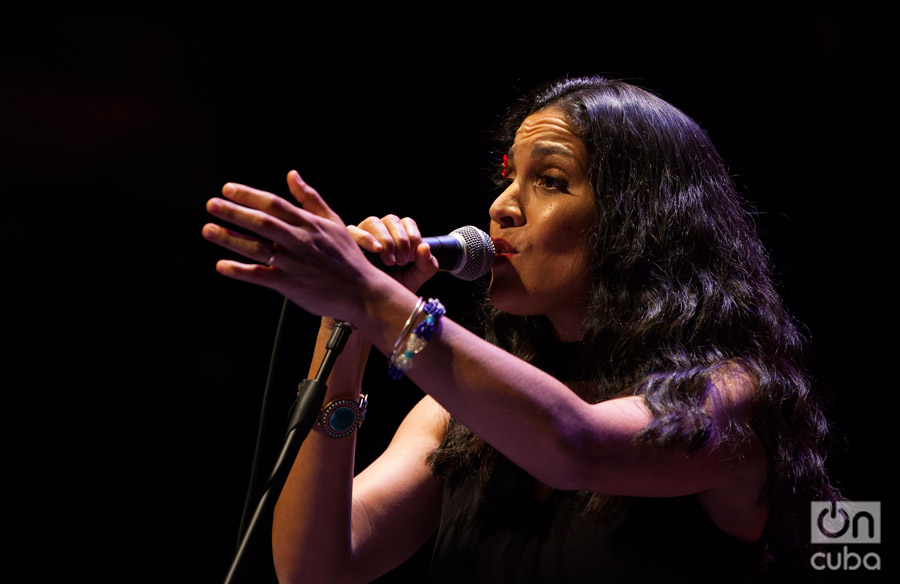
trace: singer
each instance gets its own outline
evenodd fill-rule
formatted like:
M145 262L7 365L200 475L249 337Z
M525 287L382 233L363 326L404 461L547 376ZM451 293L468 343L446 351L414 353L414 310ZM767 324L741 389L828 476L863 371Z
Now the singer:
M594 77L562 80L539 89L510 109L498 137L497 196L488 211L495 253L482 330L471 332L453 321L453 308L415 293L439 268L413 219L387 216L347 226L294 170L288 174L288 187L301 206L247 186L229 184L206 206L212 215L256 234L243 236L211 222L203 228L204 237L252 261L218 261L220 274L276 290L323 319L310 373L316 370L335 319L356 327L328 381L327 404L339 399L304 442L279 499L274 516L273 559L281 582L369 582L401 563L437 531L430 581L511 583L691 580L695 582L750 581L776 571L808 533L801 514L811 501L837 498L823 465L828 426L801 365L803 340L773 285L770 262L746 208L707 134L681 111L647 91L619 81ZM384 454L354 478L355 427L364 410L362 371L372 346L391 358L391 377L407 376L427 394L404 420ZM378 253L386 263L409 266L389 275L366 260L363 252Z

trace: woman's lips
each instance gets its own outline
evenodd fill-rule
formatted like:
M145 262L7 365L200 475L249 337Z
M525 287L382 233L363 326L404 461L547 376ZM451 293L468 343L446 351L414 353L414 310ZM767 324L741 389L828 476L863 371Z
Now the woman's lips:
M517 252L513 246L507 241L501 238L492 238L495 251L493 266L496 267L509 262L509 257L516 254Z
M495 255L508 255L518 253L515 249L509 242L504 239L500 238L491 238L495 249Z

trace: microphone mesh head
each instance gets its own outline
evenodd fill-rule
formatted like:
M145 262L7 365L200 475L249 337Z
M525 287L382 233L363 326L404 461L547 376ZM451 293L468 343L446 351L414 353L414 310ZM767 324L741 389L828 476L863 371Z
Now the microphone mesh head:
M451 273L458 278L469 281L477 279L490 271L494 259L495 251L492 241L487 233L473 226L469 225L454 230L451 234L462 240L464 251L462 260L459 264Z

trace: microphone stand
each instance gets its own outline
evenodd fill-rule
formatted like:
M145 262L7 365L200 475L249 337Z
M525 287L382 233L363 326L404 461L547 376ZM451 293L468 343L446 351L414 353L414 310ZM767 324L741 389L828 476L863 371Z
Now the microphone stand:
M338 321L335 326L327 344L324 358L314 378L304 380L299 384L297 398L293 405L284 444L271 473L265 490L261 497L244 533L225 579L226 584L236 582L241 565L247 558L251 543L257 535L262 518L271 513L283 486L293 462L302 444L315 422L317 416L323 405L327 387L326 382L336 359L342 350L352 330L349 323Z

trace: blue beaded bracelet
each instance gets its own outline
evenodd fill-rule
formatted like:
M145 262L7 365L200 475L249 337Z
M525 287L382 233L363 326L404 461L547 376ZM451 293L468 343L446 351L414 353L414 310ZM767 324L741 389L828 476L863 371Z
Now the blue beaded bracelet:
M433 335L437 323L445 312L444 306L436 299L432 298L425 303L419 302L416 309L408 322L414 322L418 317L419 309L426 314L425 319L416 325L406 341L405 347L402 351L398 348L403 345L405 330L395 344L395 349L389 361L388 375L394 380L399 380L413 366L413 359L426 345Z

